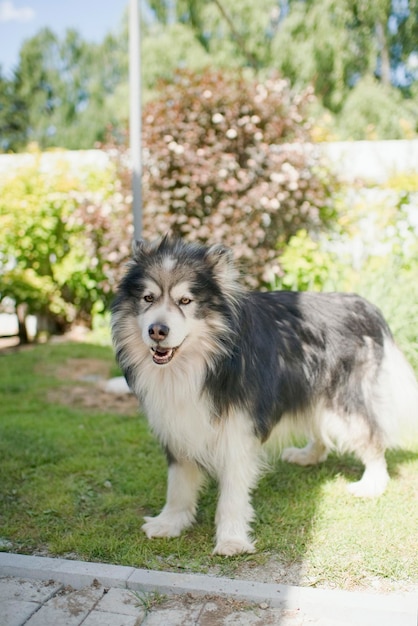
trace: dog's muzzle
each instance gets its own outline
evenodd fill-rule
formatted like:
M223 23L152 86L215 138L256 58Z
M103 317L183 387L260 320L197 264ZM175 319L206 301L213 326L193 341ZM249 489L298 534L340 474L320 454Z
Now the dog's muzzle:
M151 347L151 351L152 357L154 362L159 365L163 365L169 363L173 358L175 353L178 348L164 348L160 346Z
M172 359L178 347L164 347L159 344L167 338L170 330L169 327L161 323L154 323L149 326L148 331L149 336L156 344L156 346L151 347L151 354L154 362L159 365L163 365L169 363Z

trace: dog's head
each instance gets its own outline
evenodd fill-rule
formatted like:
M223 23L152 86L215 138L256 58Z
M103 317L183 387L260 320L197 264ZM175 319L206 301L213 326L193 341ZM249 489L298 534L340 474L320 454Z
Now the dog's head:
M214 344L214 334L225 327L225 312L240 289L236 281L237 275L230 249L217 245L207 248L197 244L190 244L166 237L157 243L135 242L133 252L133 259L121 284L117 301L129 299L131 312L135 315L143 343L149 350L149 354L155 364L159 366L168 365L176 355L188 350L205 350L210 342Z

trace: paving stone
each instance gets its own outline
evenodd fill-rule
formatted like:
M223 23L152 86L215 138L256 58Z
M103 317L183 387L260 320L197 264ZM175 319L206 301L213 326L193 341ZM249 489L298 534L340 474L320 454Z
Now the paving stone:
M36 602L42 603L46 601L56 593L62 585L60 583L37 581L33 581L16 578L6 577L0 579L0 602L14 600Z
M218 601L211 601L205 604L199 617L198 626L216 626L220 625L237 626L264 626L270 623L266 620L267 616L267 612L251 606L242 604L242 608L238 610L233 606L229 605L224 599L218 599Z
M88 614L88 611L82 611L74 613L63 607L56 607L43 605L25 624L25 626L79 626Z
M67 588L53 597L45 604L31 617L27 623L28 626L79 626L88 614L95 606L103 594L103 588L89 587L81 590L74 590Z
M19 626L24 623L34 614L39 610L43 603L53 596L60 588L61 584L51 583L46 583L42 581L32 581L5 577L0 579L0 623L9 626Z
M321 624L315 619L311 619L304 615L298 610L283 610L275 608L271 608L265 603L258 605L249 604L244 602L238 603L227 601L223 598L218 598L206 603L200 615L196 626L337 626L335 622L332 624ZM240 605L237 609L237 604Z
M0 624L7 626L20 626L26 623L33 614L39 609L40 605L34 602L29 602L21 600L19 601L5 601L0 602Z
M271 621L265 621L266 626L270 624L285 626L339 626L336 624L323 624L319 625L319 623L316 619L312 619L308 617L299 610L287 610L271 609L269 612L269 618Z
M124 615L112 613L106 613L95 610L89 614L82 624L82 626L139 626L143 620L143 614L141 617L137 617L130 615ZM171 622L167 622L165 626L171 626Z
M143 622L143 626L181 626L198 624L199 616L203 608L203 603L194 603L189 606L178 606L174 600L163 606L156 607L147 614Z
M95 608L95 610L100 611L114 613L119 613L123 615L129 615L139 617L140 615L144 616L144 610L134 592L128 590L111 588L103 596Z

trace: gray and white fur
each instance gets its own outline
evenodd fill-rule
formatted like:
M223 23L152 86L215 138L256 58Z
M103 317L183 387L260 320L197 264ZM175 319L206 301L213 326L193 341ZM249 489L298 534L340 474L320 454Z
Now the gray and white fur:
M133 257L121 282L112 309L112 333L117 359L129 384L145 411L151 428L166 452L169 467L166 505L158 516L145 518L143 529L148 537L176 537L194 522L199 493L207 473L215 477L220 487L217 507L215 554L228 555L255 551L250 525L254 516L250 498L263 466L263 444L277 435L282 439L291 434L304 435L310 441L304 448L285 448L281 458L304 466L324 461L330 450L353 452L365 466L362 478L348 487L355 496L376 497L383 493L389 480L384 450L400 445L403 436L417 430L418 386L412 369L396 345L389 328L378 309L355 294L292 292L250 292L241 286L231 251L219 245L207 247L165 237L156 243L136 242Z

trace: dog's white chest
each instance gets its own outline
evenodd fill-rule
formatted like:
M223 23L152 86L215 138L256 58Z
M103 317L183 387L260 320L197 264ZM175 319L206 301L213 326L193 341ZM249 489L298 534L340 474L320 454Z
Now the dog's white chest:
M156 411L152 409L148 411L148 417L151 428L163 445L168 447L176 457L200 460L207 457L215 439L215 429L211 421L209 412L204 410L202 406L198 406L194 403L174 403L169 407Z
M217 425L211 417L211 406L206 394L202 392L202 379L196 371L187 376L180 376L166 369L147 379L147 386L142 391L142 399L148 420L153 431L163 446L168 447L171 453L176 457L193 459L207 465L216 441Z

